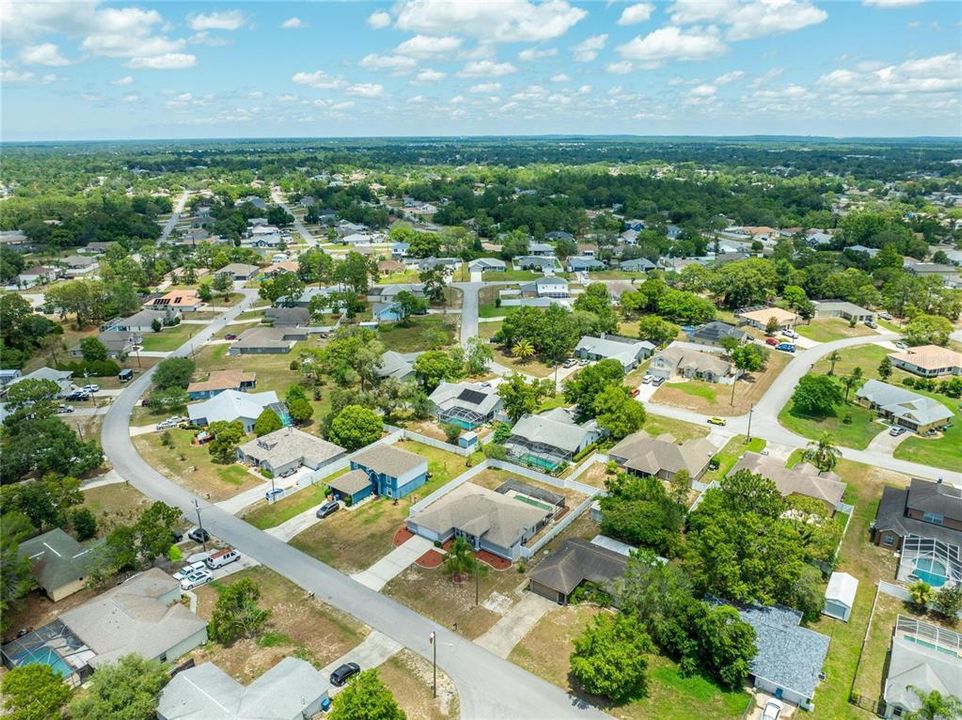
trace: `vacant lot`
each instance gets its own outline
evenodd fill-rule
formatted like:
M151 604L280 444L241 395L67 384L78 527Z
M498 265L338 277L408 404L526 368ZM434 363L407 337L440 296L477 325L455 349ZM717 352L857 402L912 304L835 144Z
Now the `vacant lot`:
M506 281L527 281L534 280L540 277L540 273L536 273L532 271L524 270L512 270L510 269L502 272L494 271L486 271L482 273L482 280L486 282L489 281L495 282Z
M619 707L603 707L606 712L623 719L658 718L666 720L686 720L690 718L738 719L749 704L749 696L743 692L730 693L724 691L709 680L699 676L685 678L681 676L675 663L659 655L649 655L649 684L647 698ZM511 661L571 693L584 697L571 681L569 660L574 640L597 615L610 611L591 606L570 606L551 611L515 647L509 657ZM585 697L594 704L598 704L598 698Z
M679 442L694 438L705 437L709 434L710 428L706 426L701 426L668 417L660 416L649 413L642 428L650 435L657 436L667 433L671 434Z
M421 351L440 348L450 345L454 342L458 319L458 314L430 315L411 318L411 324L408 328L397 324L382 325L379 329L380 337L386 348L402 353Z
M181 324L171 327L165 328L160 332L144 333L142 346L145 351L171 351L180 347L191 337L204 329L204 326L192 324Z
M191 430L174 429L169 431L173 447L162 446L163 433L150 433L134 437L133 442L138 451L147 462L165 475L191 491L215 502L227 499L262 482L238 464L223 465L213 464L206 446L194 446L191 442L195 432Z
M873 437L885 430L885 426L874 422L875 413L858 405L848 404L837 407L835 415L822 418L811 417L795 413L790 402L779 413L779 422L791 431L814 440L825 432L830 433L835 444L858 449L865 449ZM845 422L846 417L850 417L851 422Z
M790 360L790 355L778 352L770 352L765 371L753 373L738 381L732 386L695 380L665 383L653 395L652 400L661 403L681 407L699 412L725 416L741 415L747 412L752 405L758 402Z
M707 484L714 480L724 478L742 455L747 452L759 452L764 449L767 443L763 438L754 438L749 441L745 435L738 435L733 438L714 456L719 464L715 470L708 470L700 481Z
M345 468L330 475L310 486L289 495L274 503L270 503L265 499L259 500L250 507L243 517L245 521L262 530L277 526L307 510L324 502L327 496L327 483L348 471Z
M453 720L459 717L459 704L456 688L451 680L442 672L438 671L438 698L432 698L432 664L427 660L407 650L402 650L378 667L378 675L392 693L401 708L411 720Z
M246 684L252 681L286 657L293 656L309 661L317 668L321 668L339 657L363 640L369 630L349 616L323 604L283 577L262 566L234 573L221 580L197 589L199 617L210 618L220 588L248 577L261 588L260 607L270 609L272 613L265 632L256 640L244 639L227 648L211 642L189 654L197 663L211 661L231 676Z
M818 342L827 342L850 337L876 335L875 331L860 323L851 328L848 321L838 318L829 318L814 321L810 324L800 324L795 328L799 335Z
M84 490L84 505L92 511L97 518L99 534L103 535L116 526L135 522L141 511L154 502L127 483L117 483Z

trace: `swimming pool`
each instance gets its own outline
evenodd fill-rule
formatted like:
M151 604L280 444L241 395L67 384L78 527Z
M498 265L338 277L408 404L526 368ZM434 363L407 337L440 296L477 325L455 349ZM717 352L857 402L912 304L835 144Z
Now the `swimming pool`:
M918 558L915 562L915 567L913 575L933 587L938 588L945 584L947 577L947 569L945 564L938 560L931 558Z
M13 657L15 666L32 663L47 664L65 679L76 671L50 647L41 647L29 652L25 652Z

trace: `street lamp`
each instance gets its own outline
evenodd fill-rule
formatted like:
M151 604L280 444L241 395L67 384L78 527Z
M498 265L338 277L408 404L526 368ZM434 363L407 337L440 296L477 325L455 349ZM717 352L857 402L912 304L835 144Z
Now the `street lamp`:
M433 697L437 699L437 649L436 632L432 631L429 636L429 641L432 646L433 652Z

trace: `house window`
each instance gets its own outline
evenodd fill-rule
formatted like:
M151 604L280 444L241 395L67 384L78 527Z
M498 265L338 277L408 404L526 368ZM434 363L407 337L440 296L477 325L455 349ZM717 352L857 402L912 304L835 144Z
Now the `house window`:
M890 546L894 545L894 536L891 534L884 534L882 540L883 545Z
M923 521L939 525L943 525L943 515L935 513L927 512L923 512Z

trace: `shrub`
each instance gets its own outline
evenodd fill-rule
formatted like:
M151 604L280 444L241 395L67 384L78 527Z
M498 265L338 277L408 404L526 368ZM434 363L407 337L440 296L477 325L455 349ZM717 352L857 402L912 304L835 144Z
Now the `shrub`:
M456 444L461 434L461 427L453 423L444 423L442 426L446 439L449 444Z
M71 510L70 521L79 541L83 541L88 540L96 536L98 527L96 518L89 508L81 506Z
M853 420L852 414L850 412L846 412L842 419L842 423L848 425L852 424Z
M908 387L915 387L915 379L911 377L907 377L902 380L902 384Z

